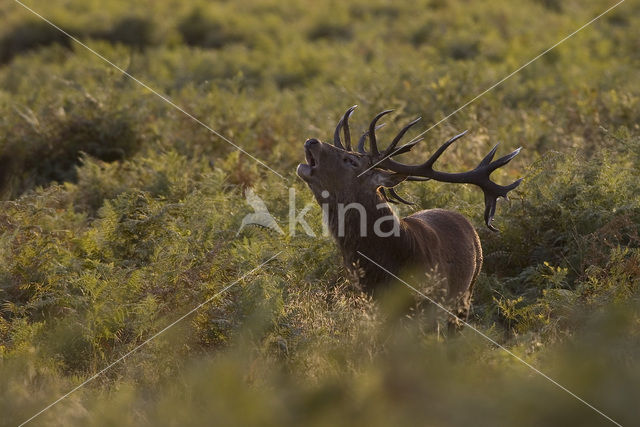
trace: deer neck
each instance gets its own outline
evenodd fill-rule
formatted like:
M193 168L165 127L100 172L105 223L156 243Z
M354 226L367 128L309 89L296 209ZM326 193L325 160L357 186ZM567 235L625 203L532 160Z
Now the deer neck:
M400 219L377 191L373 197L365 197L357 201L352 200L348 201L333 200L326 204L325 213L327 217L329 229L341 251L346 269L364 290L371 290L383 282L388 282L391 277L384 270L367 260L361 253L372 259L393 273L397 273L404 264L411 256L410 252L413 245L404 220Z

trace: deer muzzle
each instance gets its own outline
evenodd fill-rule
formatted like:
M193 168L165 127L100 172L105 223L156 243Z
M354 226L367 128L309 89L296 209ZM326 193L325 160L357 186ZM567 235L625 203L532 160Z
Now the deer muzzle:
M314 157L312 152L314 148L319 147L320 143L317 139L309 139L304 143L305 152L306 164L299 164L297 169L297 173L299 177L306 181L311 177L313 173L313 169L317 166L317 157Z

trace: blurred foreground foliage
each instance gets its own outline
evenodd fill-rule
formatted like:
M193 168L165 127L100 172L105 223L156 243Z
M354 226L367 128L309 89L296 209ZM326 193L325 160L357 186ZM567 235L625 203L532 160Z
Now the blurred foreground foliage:
M421 306L399 321L347 284L333 243L327 238L288 233L289 187L295 189L297 211L312 203L307 220L319 236L321 212L293 171L302 158L301 145L306 136L329 138L337 118L350 104L361 104L352 121L357 132L377 110L396 108L390 128L396 129L419 114L428 127L611 5L606 2L528 1L516 6L508 2L424 1L287 2L246 0L238 2L123 2L71 1L65 6L38 0L28 4L285 176L282 180L122 75L13 4L0 6L5 25L0 31L0 269L0 412L4 424L20 423L202 302L209 303L37 419L43 425L209 424L412 425L601 425L605 419L466 328L459 337L445 337L433 327L433 312ZM461 211L479 226L486 260L475 294L471 324L622 424L635 425L640 394L640 186L638 5L626 3L431 131L410 162L422 158L456 131L470 126L471 132L439 162L446 171L472 168L497 140L504 141L504 151L523 145L521 156L494 176L500 183L526 177L509 202L499 203L496 221L502 233L493 235L482 227L482 197L477 189L436 183L405 185L400 190L418 205L414 208L443 207ZM264 200L285 234L254 227L240 228L243 216L252 212L245 199L249 187ZM219 291L277 253L276 258L226 291Z

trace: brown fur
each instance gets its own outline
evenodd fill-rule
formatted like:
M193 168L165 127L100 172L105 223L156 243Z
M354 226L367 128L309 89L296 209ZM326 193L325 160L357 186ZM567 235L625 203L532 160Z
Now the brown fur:
M420 286L417 280L425 281L425 275L434 272L441 278L447 305L463 320L467 317L474 283L482 266L482 252L478 235L468 220L458 213L441 209L424 210L402 219L395 216L379 189L399 184L398 176L379 169L372 169L360 176L360 172L369 165L366 157L339 149L311 139L304 145L310 164L299 166L298 173L310 187L318 203L327 207L329 228L342 254L346 269L362 289L375 295L391 286L404 286L383 270L376 263L398 276L404 278L413 286ZM359 211L348 211L344 219L344 234L339 233L339 207L353 203L360 204L366 212L366 233L361 233ZM382 231L390 231L395 220L401 231L397 235L381 236L374 233L374 224L383 217L394 219L385 221ZM366 257L371 258L375 263L370 262Z
M417 242L420 261L427 269L435 268L445 277L447 288L447 296L450 301L456 301L457 314L465 320L468 314L473 286L481 269L483 258L479 236L468 220L459 213L440 209L432 209L418 212L408 217L403 220L407 225Z
M368 206L363 198L357 198L366 208L368 217L367 226L367 235L363 237L359 235L359 215L356 211L345 219L345 236L338 237L336 211L330 203L329 214L329 227L342 253L345 265L351 276L363 290L375 295L394 282L393 278L378 266L358 254L359 251L394 274L404 278L414 287L421 284L408 281L434 272L442 279L446 297L445 303L461 320L466 320L469 311L473 286L482 266L482 252L479 237L471 223L459 213L442 209L423 210L402 219L396 218L400 225L400 236L378 237L373 232L373 225L379 217L394 215L389 206L378 196L375 204L384 203L386 207L382 209L373 209L374 204Z

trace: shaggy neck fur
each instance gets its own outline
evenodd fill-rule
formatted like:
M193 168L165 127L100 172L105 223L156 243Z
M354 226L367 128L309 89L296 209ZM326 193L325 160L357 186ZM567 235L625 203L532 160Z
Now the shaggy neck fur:
M363 290L373 292L381 286L394 280L389 274L357 253L359 251L371 258L394 274L398 273L410 259L415 250L416 242L409 230L406 222L395 215L388 204L376 190L375 194L363 195L360 200L354 201L353 194L349 194L348 201L342 201L339 196L325 201L329 229L341 251L346 269ZM346 209L349 203L361 204L366 212L366 221L362 222L361 217L362 212L354 208ZM394 220L399 231L393 234ZM344 223L342 228L340 224L341 215Z

